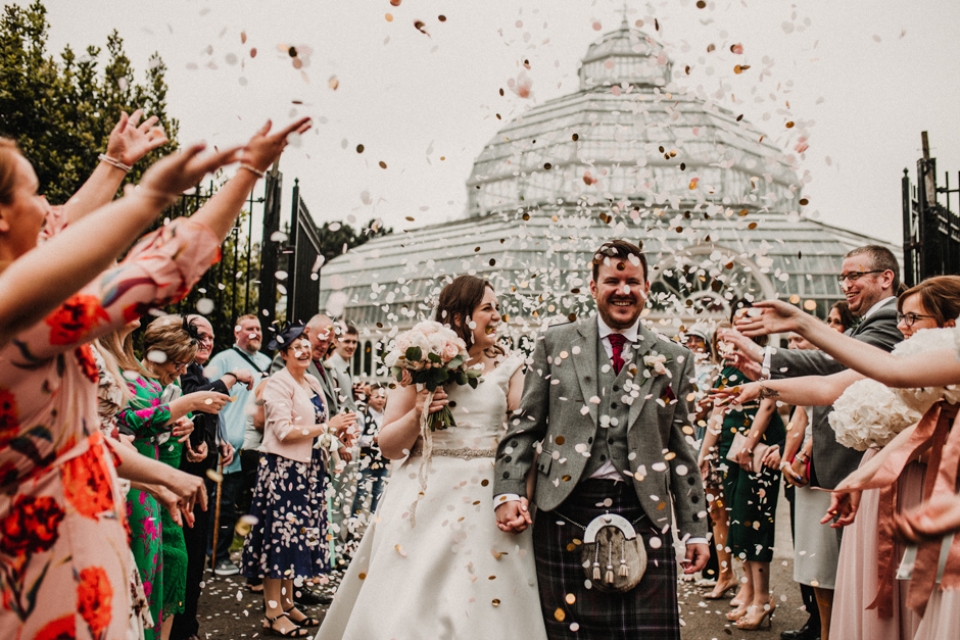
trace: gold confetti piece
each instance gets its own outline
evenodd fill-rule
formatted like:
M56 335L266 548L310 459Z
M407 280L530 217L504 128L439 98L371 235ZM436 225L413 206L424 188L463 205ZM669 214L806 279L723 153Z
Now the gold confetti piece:
M415 20L413 24L416 29L429 37L429 33L426 31L424 22L419 20Z
M489 485L489 481L488 479L484 479L479 483L482 484L480 485L485 487Z
M251 58L255 58L257 55L257 48L254 47L253 49L252 47L249 54Z
M390 0L390 4L395 7L400 6L401 2L401 0Z
M401 557L406 558L407 556L406 552L404 550L400 544L396 544L394 548L395 548L395 550Z
M563 609L558 607L554 613L554 617L558 622L562 622L566 619L566 615Z
M568 605L572 605L576 602L576 598L575 594L572 593L568 593L565 597L565 601Z
M492 600L492 606L497 607L499 606L501 601L498 599L496 598Z
M333 90L337 90L339 86L339 82L336 76L331 76L328 81L328 87Z
M385 16L385 20L388 22L392 22L394 18L394 16L390 13L386 13Z
M365 148L363 144L358 144L356 148L356 152L359 154L362 154Z
M556 444L562 446L565 442L565 437L561 435L557 435L555 439Z
M809 199L805 197L799 200L799 204L802 206L807 206L805 205L809 204Z
M446 16L441 14L441 15L438 16L438 21L440 22L444 22L447 20Z
M496 579L496 576L494 575L490 575L488 578L488 580L492 580L491 581Z
M365 579L367 576L368 575L364 572L360 572L357 577L361 580L365 580Z
M788 129L794 128L795 124L793 121L788 121L785 126Z
M241 43L244 44L246 43L247 37L245 31L241 31L240 37L241 35Z

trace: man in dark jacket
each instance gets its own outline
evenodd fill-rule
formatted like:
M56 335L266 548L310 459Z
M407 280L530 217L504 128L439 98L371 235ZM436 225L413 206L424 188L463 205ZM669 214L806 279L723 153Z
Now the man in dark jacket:
M200 595L206 556L208 529L208 516L201 511L199 503L194 510L194 527L184 527L184 535L188 557L187 581L183 613L175 615L171 636L171 640L191 640L199 638L199 623L197 617L197 606ZM206 478L209 471L215 468L219 456L212 453L219 449L226 465L232 460L234 453L232 446L218 438L219 414L199 413L193 416L194 427L181 461L181 470L199 477ZM197 328L199 347L195 358L180 379L184 394L200 391L214 391L229 395L231 387L237 383L252 385L253 379L249 371L239 370L227 373L215 380L209 380L205 377L203 367L212 355L214 334L212 326L203 316L188 316L188 321Z

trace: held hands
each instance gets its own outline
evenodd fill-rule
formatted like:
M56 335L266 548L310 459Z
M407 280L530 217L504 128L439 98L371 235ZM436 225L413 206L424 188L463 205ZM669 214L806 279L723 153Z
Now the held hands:
M231 402L231 397L222 393L211 391L197 391L188 395L192 402L193 407L191 411L216 414L224 407L226 403Z
M254 135L242 150L240 160L242 164L248 165L259 171L266 171L279 157L288 143L288 137L292 134L302 134L311 128L312 124L309 117L304 117L292 123L285 128L272 135L268 135L272 126L272 122L268 120L266 124Z
M519 501L515 500L504 502L497 506L495 510L498 528L502 531L512 533L520 533L533 523L529 511L529 503L527 498L521 497Z
M691 575L705 568L710 556L708 544L700 543L695 544L687 544L685 560L680 563L684 566L684 574Z
M121 112L120 120L111 132L108 141L106 154L112 158L126 165L131 166L153 150L167 143L168 139L162 127L158 125L158 116L152 116L139 125L138 124L144 113L141 109L137 109L133 114L128 116L125 112Z

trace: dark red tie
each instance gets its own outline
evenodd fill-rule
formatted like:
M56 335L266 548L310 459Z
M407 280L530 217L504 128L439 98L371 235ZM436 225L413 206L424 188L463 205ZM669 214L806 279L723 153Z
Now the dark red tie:
M627 338L621 334L612 333L607 336L612 348L612 362L615 372L619 374L624 364L624 361L622 355L624 345L627 341Z

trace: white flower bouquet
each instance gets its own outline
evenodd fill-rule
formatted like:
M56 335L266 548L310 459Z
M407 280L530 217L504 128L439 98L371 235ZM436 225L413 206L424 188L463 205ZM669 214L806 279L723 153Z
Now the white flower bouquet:
M404 372L408 372L411 382L424 385L431 395L442 385L451 382L461 385L469 384L473 389L479 385L480 370L465 366L469 356L464 342L455 332L435 321L424 321L396 337L389 352L384 356L384 363L389 367L394 378L399 382L404 381ZM455 421L449 408L445 406L442 410L428 417L430 431L455 426ZM424 409L430 404L428 399Z
M871 447L883 447L905 428L919 421L924 413L936 402L942 399L954 403L960 400L960 389L954 386L930 388L892 389L874 380L864 379L852 384L834 404L834 410L829 416L829 423L835 432L837 441L845 446L863 451ZM954 340L954 328L920 330L909 339L897 345L892 353L898 357L911 356L925 352L942 350Z

